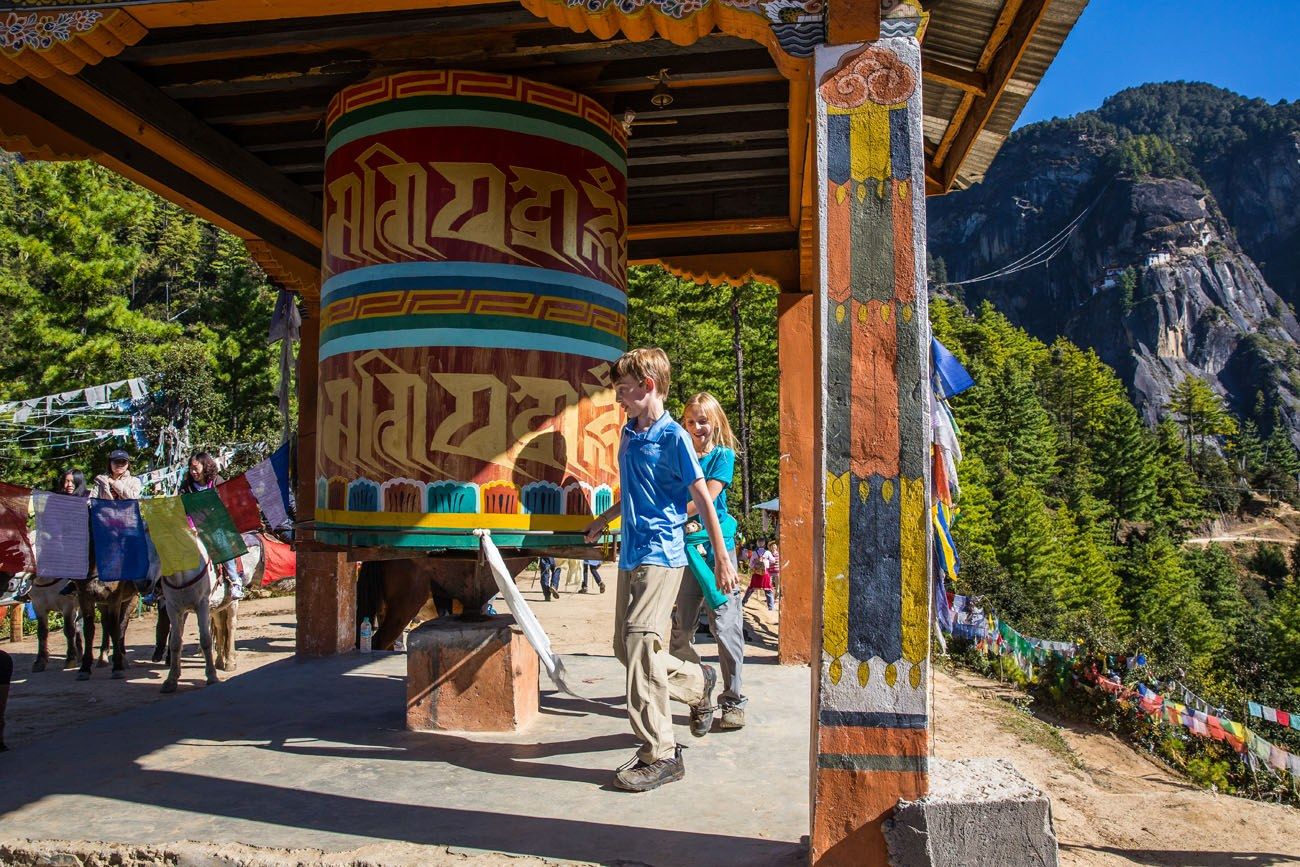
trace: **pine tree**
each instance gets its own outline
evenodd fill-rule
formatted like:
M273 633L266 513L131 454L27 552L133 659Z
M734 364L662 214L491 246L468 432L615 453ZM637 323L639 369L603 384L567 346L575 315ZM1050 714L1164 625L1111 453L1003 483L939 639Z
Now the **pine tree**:
M999 534L998 559L1008 576L1008 589L1018 602L1010 612L1013 621L1022 632L1046 633L1055 625L1058 614L1054 589L1063 574L1064 554L1053 519L1039 490L1032 484L1023 481L1014 487L1008 497L999 504L998 512Z
M1113 509L1114 521L1112 531L1117 530L1119 521L1144 521L1150 518L1157 499L1157 478L1156 441L1143 427L1134 407L1126 401L1110 404L1105 412L1104 421L1108 434L1099 438L1095 460L1099 468L1097 492Z
M1172 392L1168 409L1182 428L1189 463L1193 458L1196 446L1207 438L1229 436L1237 432L1236 422L1226 409L1221 398L1203 380L1188 374Z
M1158 533L1149 540L1135 543L1125 561L1124 589L1126 604L1134 623L1151 643L1152 648L1168 665L1183 665L1200 673L1209 671L1214 662L1215 655L1225 644L1225 635L1215 622L1201 595L1199 582L1184 562L1182 555L1166 534Z
M1273 600L1272 610L1267 620L1267 628L1271 646L1273 666L1295 693L1300 693L1300 581L1291 578Z

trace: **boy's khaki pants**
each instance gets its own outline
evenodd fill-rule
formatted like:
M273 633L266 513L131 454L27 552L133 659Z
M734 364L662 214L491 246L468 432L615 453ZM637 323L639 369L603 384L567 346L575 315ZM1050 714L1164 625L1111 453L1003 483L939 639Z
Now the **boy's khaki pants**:
M633 733L644 742L636 756L647 763L674 756L676 743L669 703L670 698L689 704L697 704L704 697L704 677L700 664L672 656L668 651L672 612L684 568L645 565L632 570L619 570L615 613L614 654L627 668L626 691L628 713Z

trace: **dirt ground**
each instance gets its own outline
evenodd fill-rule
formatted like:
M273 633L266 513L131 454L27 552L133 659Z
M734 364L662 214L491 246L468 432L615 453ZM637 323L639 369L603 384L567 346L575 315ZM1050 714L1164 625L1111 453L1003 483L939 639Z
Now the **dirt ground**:
M935 675L935 750L940 758L1004 756L1051 797L1055 827L1061 846L1061 864L1082 867L1129 864L1213 867L1300 864L1300 811L1195 789L1155 761L1102 731L1044 723L1017 709L1009 700L1015 694L997 683L939 665ZM13 747L134 706L168 699L157 692L166 672L161 664L150 663L154 619L148 615L132 623L127 636L132 663L124 681L111 681L108 669L96 669L90 682L76 682L75 671L60 671L56 664L42 674L30 674L35 638L4 646L15 658L15 678L9 710L7 739ZM562 654L609 654L613 569L603 569L611 592L578 594L579 575L566 576L560 599L543 603L534 573L522 575L521 588L547 629L555 649ZM241 673L293 654L293 598L252 599L241 606L238 640ZM750 647L752 657L774 657L778 620L756 596L746 609L753 636ZM196 630L189 624L181 689L204 689ZM62 635L57 634L52 648L54 657L62 655ZM531 860L509 859L511 864L535 863Z

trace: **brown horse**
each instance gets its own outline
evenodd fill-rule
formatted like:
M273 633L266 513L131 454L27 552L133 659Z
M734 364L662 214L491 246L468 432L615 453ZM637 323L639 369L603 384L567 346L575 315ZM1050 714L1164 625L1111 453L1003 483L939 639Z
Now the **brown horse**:
M432 598L441 614L449 614L453 597L462 603L462 619L478 618L482 606L496 594L495 583L485 565L475 558L426 557L418 559L388 560L363 563L358 585L357 624L367 617L376 625L371 647L381 650L391 650L395 641L418 613ZM505 564L513 579L535 559L527 556L507 558Z

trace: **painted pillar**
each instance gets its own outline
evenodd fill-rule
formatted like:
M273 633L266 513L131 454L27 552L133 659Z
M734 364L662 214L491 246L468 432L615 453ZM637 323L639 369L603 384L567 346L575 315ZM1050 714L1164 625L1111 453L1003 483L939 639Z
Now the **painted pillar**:
M610 367L626 346L626 132L596 101L570 91L508 75L446 70L402 73L348 87L333 99L327 115L317 437L314 492L317 538L326 543L430 549L478 547L472 529L490 527L501 546L577 543L592 515L608 507L617 496L617 447L622 418L613 396ZM510 531L552 531L560 536L511 535Z
M780 664L808 664L813 658L814 515L815 463L815 399L817 376L815 345L815 294L787 292L778 295L778 357L780 380L780 535L782 599L778 654Z
M327 656L348 651L355 647L356 568L338 552L326 550L310 539L296 544L295 608L296 612L296 653L299 658ZM319 304L312 301L306 306L300 334L298 389L299 403L297 466L298 487L295 493L298 521L303 522L314 520L314 474L316 439L317 368L315 364L318 342Z
M812 857L816 864L886 864L887 856L880 827L900 798L916 798L928 790L928 500L927 308L925 290L925 211L918 17L883 21L882 38L875 43L819 47L815 54L814 128L820 265L818 335L821 342L823 398L819 477L825 578L820 592L815 698Z

